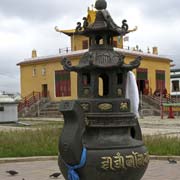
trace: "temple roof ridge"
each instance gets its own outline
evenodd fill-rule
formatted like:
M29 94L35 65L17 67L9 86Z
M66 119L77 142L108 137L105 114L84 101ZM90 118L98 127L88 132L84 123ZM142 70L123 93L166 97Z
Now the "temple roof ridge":
M72 51L68 53L58 54L45 56L41 56L34 58L27 58L17 64L18 65L24 64L32 62L34 63L35 62L51 59L60 57L61 58L70 56L74 56L78 55L76 56L82 55L87 52L88 52L88 49L86 49L84 50ZM135 55L144 57L155 58L164 60L168 60L172 62L172 60L171 59L164 56L163 56L152 54L141 52L140 52L129 50L122 49L118 48L114 48L114 51L125 54L126 55Z

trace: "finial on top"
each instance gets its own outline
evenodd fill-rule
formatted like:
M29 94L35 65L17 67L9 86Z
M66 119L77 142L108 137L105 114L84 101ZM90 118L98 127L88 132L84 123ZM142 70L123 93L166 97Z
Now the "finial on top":
M36 58L37 57L37 53L36 49L33 49L32 52L32 58Z
M95 7L97 10L102 10L107 8L107 4L106 0L96 0Z

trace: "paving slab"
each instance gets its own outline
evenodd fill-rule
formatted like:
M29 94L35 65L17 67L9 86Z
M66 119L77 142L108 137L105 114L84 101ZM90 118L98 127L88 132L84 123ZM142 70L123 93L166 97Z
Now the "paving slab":
M26 162L8 163L4 163L0 164L0 180L22 180L24 177L24 180L48 180L52 179L48 176L51 174L55 172L59 172L59 169L57 164L57 160L50 160L48 161L40 161ZM15 176L11 176L6 173L7 170L14 170L18 172L19 173ZM57 179L64 179L61 177Z
M147 170L142 180L180 180L180 161L177 161L177 164L171 164L167 161L157 160L151 160Z
M0 164L0 180L23 180L24 177L24 180L49 180L54 179L49 177L49 175L55 172L59 172L58 163L57 165L57 160L50 160L46 161L40 161L26 162L8 163L4 163ZM180 180L180 161L177 161L177 164L170 164L168 161L164 160L150 160L150 162L147 170L144 176L141 180ZM19 174L15 176L11 176L6 173L7 170L12 170L12 169L17 171L20 173ZM64 179L62 175L55 179L61 180L65 180Z

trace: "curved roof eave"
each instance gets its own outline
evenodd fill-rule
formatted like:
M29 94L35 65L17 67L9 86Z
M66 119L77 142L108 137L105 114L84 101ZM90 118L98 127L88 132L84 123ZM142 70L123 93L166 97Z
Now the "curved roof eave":
M44 56L33 58L25 59L25 60L18 63L17 65L22 65L38 63L45 62L43 61L56 60L57 58L70 57L74 57L81 56L86 52L89 50L87 49L83 50L80 50L67 53L55 55ZM115 51L121 53L125 54L123 55L137 56L141 56L147 58L159 59L164 60L171 62L173 62L173 60L169 59L169 58L153 54L151 54L140 52L128 50L118 48L114 48Z
M137 51L127 50L118 48L114 48L115 51L127 54L128 55L140 56L148 58L160 59L167 60L171 62L173 62L173 60L169 58L162 56L159 55L146 53Z
M82 55L89 50L87 49L83 50L75 51L72 52L61 54L54 55L44 56L33 58L23 59L25 60L20 62L16 65L30 64L34 64L35 63L47 61L52 60L56 60L57 58L70 57L74 57Z

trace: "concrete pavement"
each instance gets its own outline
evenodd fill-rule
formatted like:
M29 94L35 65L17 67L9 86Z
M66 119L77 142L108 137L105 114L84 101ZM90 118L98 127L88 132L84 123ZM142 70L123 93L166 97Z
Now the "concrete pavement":
M171 164L167 161L163 160L151 160L147 170L142 180L180 180L180 161L177 161L177 164Z
M49 175L55 172L59 172L59 169L57 164L57 160L48 160L46 161L40 161L26 162L6 163L1 163L0 166L0 180L22 180L24 177L24 180L48 180L53 179L49 177ZM171 164L166 160L151 160L147 170L144 176L141 180L180 180L180 161L177 161L177 164ZM6 173L7 170L12 170L12 169L17 171L20 173L19 174L15 176L11 176ZM63 180L65 180L63 179L62 175L55 179Z

